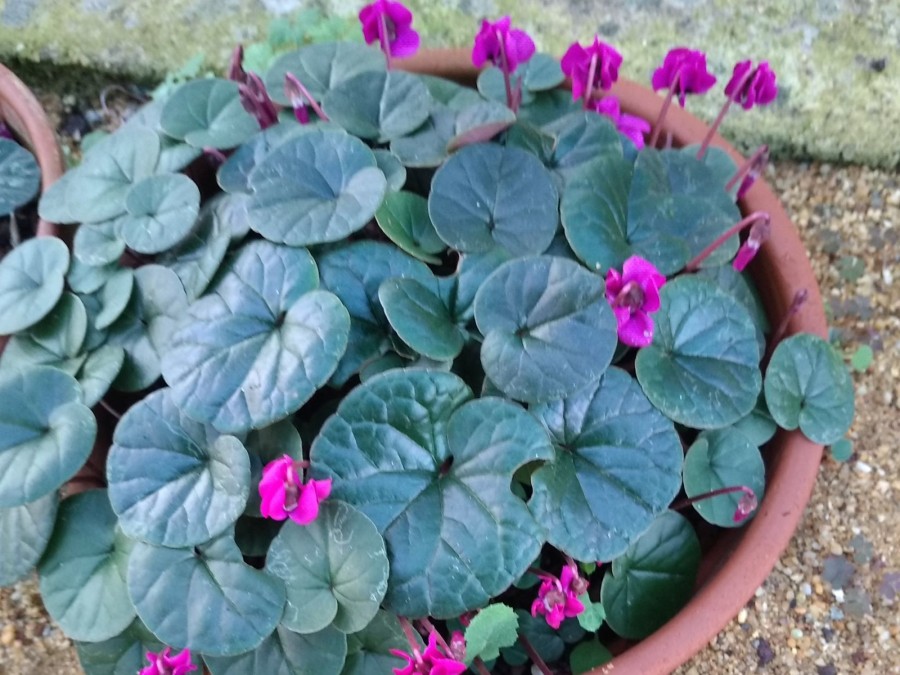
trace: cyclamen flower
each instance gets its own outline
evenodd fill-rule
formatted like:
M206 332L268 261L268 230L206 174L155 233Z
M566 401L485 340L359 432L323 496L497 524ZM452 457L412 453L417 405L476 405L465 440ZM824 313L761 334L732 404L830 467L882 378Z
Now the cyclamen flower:
M260 77L256 73L246 72L244 81L238 85L241 104L247 112L255 116L261 129L265 129L277 123L278 119L278 110L269 95Z
M407 661L406 667L392 669L395 675L459 675L467 670L465 664L446 655L442 652L437 642L437 636L436 632L430 632L428 644L423 654L419 654L415 649L412 655L397 649L391 649L389 653ZM456 639L456 632L451 640Z
M608 272L606 278L606 297L616 317L618 326L618 337L624 344L635 347L644 347L652 343L654 326L650 313L656 312L660 306L659 290L666 282L665 277L648 261L638 256L632 256L624 262L622 274L612 268Z
M742 486L741 488L743 493L733 517L733 523L740 523L756 510L758 503L757 497L754 491L750 487Z
M571 79L573 100L584 97L589 104L593 92L610 89L618 78L618 71L622 61L622 55L611 46L602 42L595 36L593 43L584 48L577 41L571 45L562 58L560 63L563 73Z
M768 219L759 219L751 227L746 241L741 245L737 254L733 261L733 268L739 272L743 271L759 250L761 246L770 236L771 227Z
M650 131L651 127L647 121L640 117L625 114L620 112L620 104L618 98L614 96L606 96L595 103L593 107L598 113L610 118L620 132L632 141L637 149L642 149L645 145L644 135Z
M269 463L263 468L263 475L259 485L259 492L261 499L261 512L264 517L282 521L289 517L295 522L301 525L306 525L314 521L318 515L320 503L330 495L332 479L310 480L303 484L292 459L288 454Z
M143 668L137 675L182 675L197 670L197 666L192 664L190 650L186 649L176 656L170 656L171 648L167 647L158 654L150 652L146 653L146 658L150 661L150 665Z
M673 89L679 100L679 104L684 107L687 94L702 94L709 90L716 82L716 77L707 70L706 55L701 51L680 47L669 50L661 67L656 70L652 77L652 86L655 92L661 89Z
M414 55L420 46L420 38L418 32L411 28L413 16L410 10L401 3L390 0L377 0L361 9L359 14L363 35L367 44L378 42L387 57L405 58Z
M769 66L767 62L763 61L753 70L751 60L746 60L735 65L732 76L725 89L725 94L730 100L740 104L743 108L748 110L757 105L766 105L772 102L777 96L776 76Z
M546 623L554 629L559 629L564 618L575 617L582 613L585 608L577 597L587 591L588 583L577 574L577 570L571 565L566 564L563 568L559 579L549 574L544 576L536 598L531 607L531 614L534 618L539 615L544 616Z
M476 68L480 68L489 62L502 69L508 74L514 72L519 65L529 60L535 52L535 45L532 39L525 31L511 27L511 21L509 16L505 16L494 22L483 20L481 28L475 38L472 53L472 61Z

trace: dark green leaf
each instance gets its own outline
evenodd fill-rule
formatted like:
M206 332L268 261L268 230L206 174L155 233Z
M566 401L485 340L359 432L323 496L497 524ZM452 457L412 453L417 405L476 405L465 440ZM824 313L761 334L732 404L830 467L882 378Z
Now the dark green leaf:
M225 149L237 146L259 131L259 125L256 119L244 109L241 103L236 82L214 78L193 80L178 87L166 101L160 115L160 126L167 135L200 149L207 148Z
M765 397L771 415L780 426L789 430L799 428L809 439L822 444L834 443L843 437L852 422L854 413L854 394L852 381L840 356L832 346L820 338L810 334L798 334L783 340L775 350L766 372Z
M70 289L74 292L81 295L88 295L97 292L111 277L120 268L116 262L96 267L84 264L76 258L72 258L65 279Z
M418 259L428 263L437 263L441 260L436 256L445 250L446 246L435 230L428 212L428 202L423 196L409 192L401 191L387 194L376 214L377 223L386 236L403 250Z
M536 556L544 539L525 505L509 491L512 475L522 464L552 456L548 438L535 419L519 407L498 399L471 400L472 393L458 376L436 371L392 370L368 380L345 397L336 414L327 421L313 445L311 455L314 476L334 478L333 497L351 503L371 518L386 539L391 565L386 607L406 616L452 617L483 605L519 578Z
M69 263L69 253L65 243L53 237L37 237L28 240L13 249L0 260L0 335L7 335L27 329L40 321L54 308L63 293L64 279Z
M582 106L580 101L573 101L570 91L559 88L534 94L534 100L530 103L521 107L518 114L520 119L538 126L549 124L571 113L581 111Z
M463 252L485 251L499 244L515 255L543 252L551 242L558 226L558 195L551 176L537 158L521 149L488 144L467 146L451 157L435 174L428 202L429 214L439 236L449 245Z
M79 660L87 675L132 675L150 664L145 656L147 652L159 653L165 646L143 625L139 619L135 619L125 631L118 635L102 642L76 642Z
M766 406L764 394L760 392L754 409L746 416L737 421L732 427L744 434L750 442L759 448L772 438L777 430L777 426L768 411Z
M621 160L623 156L619 133L609 118L590 111L578 111L570 114L544 127L542 131L556 139L547 165L555 169L563 178L568 179L578 167L598 159L608 157Z
M470 663L474 658L479 657L486 662L499 657L501 648L512 646L516 642L518 635L518 618L512 608L502 603L494 603L483 609L473 618L465 630L466 654L466 661Z
M192 650L211 656L234 656L256 648L273 632L284 609L285 591L280 581L243 563L240 552L230 534L226 534L196 548L178 549L162 548L143 543L136 543L129 562L127 579L129 592L141 619L160 640L176 649L190 646Z
M474 305L476 294L487 277L502 264L510 259L510 255L502 249L497 247L483 253L470 253L461 255L456 274L452 278L441 278L441 284L450 287L444 292L456 323L463 325L469 322L474 316Z
M677 613L692 594L701 554L699 541L688 521L677 513L671 511L660 516L638 541L632 544L624 555L613 561L611 570L604 578L601 589L601 600L607 614L607 623L617 634L628 639L640 639L654 632Z
M766 340L765 336L770 327L764 306L755 285L748 275L737 272L730 263L716 267L707 267L696 272L699 277L712 280L722 289L730 294L748 310L755 324L760 358L764 355L766 347Z
M347 650L347 637L332 626L316 633L301 635L279 624L274 632L265 639L260 646L251 652L231 657L203 657L212 675L340 675Z
M522 610L517 610L520 631L529 641L544 661L548 663L552 663L561 657L565 651L566 645L558 632L549 626L542 616L532 617L528 611ZM521 665L528 662L529 658L519 643L512 647L501 650L501 654L506 662L512 665Z
M133 185L127 194L125 202L130 217L119 220L119 233L128 247L139 253L156 254L171 248L183 240L193 228L199 209L200 193L195 183L183 174L163 174L149 177Z
M465 342L465 334L454 322L449 310L435 291L437 285L432 283L432 289L414 279L391 278L382 283L379 290L379 298L389 322L400 338L416 352L434 360L451 360L459 354Z
M505 105L494 101L480 101L459 111L454 124L454 135L448 144L448 150L453 151L470 144L487 142L516 122L516 114Z
M50 366L35 366L22 371L14 371L0 378L0 410L4 411L0 424L0 508L16 507L34 501L54 491L75 474L88 458L96 436L96 421L90 410L82 404L80 388L74 378Z
M548 54L536 53L512 74L511 78L513 86L521 79L522 92L523 96L522 100L523 104L531 103L534 97L529 95L530 93L554 89L564 81L565 77L559 65L559 60ZM489 67L480 73L477 86L480 92L486 97L506 103L506 94L502 71L496 67Z
M409 644L396 616L380 609L367 627L360 632L347 636L348 647L347 660L340 675L373 675L377 673L389 673L392 669L403 667L403 661L390 653L391 648L408 652Z
M592 640L577 645L570 655L570 665L573 675L581 675L612 660L613 654L597 640Z
M636 382L623 370L610 367L600 381L563 400L542 405L532 410L549 431L557 449L555 459L532 474L534 492L529 506L548 534L549 543L578 560L611 560L622 554L659 514L664 512L681 487L682 448L679 438L671 421L655 410Z
M17 506L6 508L0 508L0 587L9 586L28 576L41 558L53 531L60 497L55 491L37 500Z
M254 241L244 246L230 262L211 293L195 301L188 309L189 320L174 334L161 364L165 380L172 388L173 402L196 420L205 421L223 433L241 432L265 426L297 410L333 373L345 349L350 325L348 313L335 295L318 289L318 275L315 262L305 249L280 246L264 241ZM219 340L209 341L209 334L219 335Z
M440 166L448 155L447 147L454 135L457 113L445 106L435 105L426 121L417 129L410 134L393 140L390 145L391 150L405 166L412 168L428 168Z
M14 140L7 138L0 138L0 214L8 214L27 203L36 195L40 185L40 169L32 153L27 150Z
M639 351L636 361L637 377L647 396L656 407L675 422L700 429L720 428L735 423L753 410L762 384L754 323L744 307L710 281L686 275L669 282L661 290L661 309L654 317L656 326L653 343Z
M66 499L59 507L58 522L39 567L41 597L48 612L71 639L92 642L108 640L125 630L135 618L135 609L129 598L125 579L132 542L117 529L115 515L110 506L105 490L90 490Z
M249 181L249 176L253 169L270 154L273 150L286 141L297 135L316 128L312 125L305 126L292 122L283 122L266 129L255 135L235 150L219 168L216 175L218 184L226 193L252 193Z
M480 358L486 374L506 395L515 399L534 403L562 398L598 380L610 363L617 340L615 318L605 298L603 281L572 261L548 256L511 260L499 267L482 285L475 298L475 318L479 329L485 337Z
M98 293L98 298L101 304L101 309L93 318L94 327L98 330L106 329L122 316L132 296L135 284L135 278L133 269L123 268L113 273Z

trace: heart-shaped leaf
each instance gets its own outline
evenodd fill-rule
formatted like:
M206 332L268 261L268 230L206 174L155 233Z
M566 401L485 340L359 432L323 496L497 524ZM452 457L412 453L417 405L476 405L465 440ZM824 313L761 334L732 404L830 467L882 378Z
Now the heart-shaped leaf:
M90 675L132 675L148 665L147 652L158 653L165 647L143 624L139 619L135 619L125 631L117 636L101 642L76 642L79 660L83 669Z
M613 659L613 654L601 643L595 639L590 641L580 643L571 652L569 661L571 670L574 675L582 675L589 672Z
M435 174L428 202L429 214L439 236L450 246L464 252L487 250L499 244L515 255L543 252L552 240L558 225L558 195L550 174L537 158L522 149L489 144L467 146L451 157Z
M117 262L126 249L126 243L118 236L119 220L128 219L128 215L121 215L116 218L99 223L83 224L76 230L73 243L74 257L82 263L91 266L101 266Z
M450 287L441 294L448 303L455 323L465 326L474 316L474 305L476 294L487 277L501 265L510 259L510 255L501 248L495 248L483 253L470 253L461 255L456 273L451 277L441 278L441 285Z
M316 633L332 625L343 633L352 633L363 629L375 615L387 589L388 561L382 538L372 521L359 511L345 503L328 501L321 506L318 517L307 526L283 527L271 545L266 560L266 571L282 580L287 590L287 602L282 621L283 625L302 634Z
M459 111L454 124L454 135L447 145L449 151L453 151L470 144L487 142L514 124L516 120L516 114L505 105L494 101L480 101Z
M488 662L499 657L501 648L512 646L518 639L518 618L512 608L501 603L494 603L480 611L471 620L465 631L466 653L466 661L471 662L476 656Z
M52 492L37 500L17 506L6 508L0 508L0 587L9 586L28 576L41 558L53 531L56 518L59 499L57 493Z
M83 304L76 295L65 292L50 313L26 332L18 333L11 338L0 356L0 371L6 372L38 365L51 365L74 377L85 360L80 354L87 334L87 313Z
M256 166L274 149L294 136L315 128L313 125L300 125L295 122L284 122L268 128L255 135L235 150L221 166L217 172L217 181L222 190L229 193L248 193L252 192L249 182L249 175Z
M744 307L710 281L688 276L669 281L660 291L661 307L655 318L656 328L652 345L640 350L635 361L637 378L648 397L658 409L675 422L699 429L721 428L737 422L754 408L762 384L754 323Z
M760 359L765 355L766 345L766 334L770 327L763 303L753 282L749 276L736 271L731 264L726 264L715 267L708 267L698 271L697 275L715 282L719 287L730 294L748 310L755 323Z
M549 543L578 560L612 560L621 554L666 509L681 487L682 447L673 423L655 409L630 375L617 368L610 368L599 382L563 400L542 405L532 410L549 431L556 447L556 458L532 474L534 493L528 505L547 533Z
M448 155L448 145L455 134L455 127L457 112L436 103L428 118L420 127L410 134L393 140L390 146L391 152L395 154L405 166L412 168L428 168L440 166Z
M475 320L485 338L480 355L486 376L507 395L515 399L534 403L563 398L600 379L612 359L617 339L615 318L605 298L603 281L573 261L547 256L511 260L500 267L482 284L475 298Z
M123 268L113 273L97 294L102 308L93 318L93 325L98 330L104 330L114 323L124 313L133 294L135 283L135 277L133 269Z
M544 540L526 505L513 495L509 488L513 473L526 462L550 458L553 452L546 434L534 418L517 406L499 399L470 400L473 394L458 376L436 371L393 370L374 377L347 394L335 414L325 424L312 447L311 458L314 476L334 478L332 497L351 503L372 519L387 542L391 568L385 607L405 616L447 618L483 605L521 576L534 559Z
M203 149L192 147L163 133L160 126L160 118L167 98L156 98L140 108L131 115L125 123L122 128L129 128L140 127L152 131L158 135L160 140L160 151L155 170L156 173L179 172L201 155ZM88 154L101 153L104 140L93 145Z
M71 639L92 642L108 640L124 631L135 618L135 609L129 598L125 579L129 556L133 543L117 529L115 515L110 506L105 490L90 490L66 499L59 507L58 522L39 567L41 597L48 612Z
M291 103L284 91L285 74L289 72L296 76L304 85L313 97L321 101L327 92L345 81L365 72L385 71L385 58L379 50L361 44L349 42L334 42L310 45L282 55L271 66L265 76L266 88L275 102L286 106Z
M388 190L394 192L400 191L403 187L407 178L407 171L398 157L388 150L382 149L377 149L372 152L375 156L378 167L386 177Z
M403 667L403 661L389 652L393 649L404 651L409 650L409 644L396 616L383 610L379 610L371 622L361 631L347 636L348 651L346 661L341 675L370 675L374 673L387 673L394 669Z
M237 82L213 78L207 78L190 81L178 87L166 101L160 115L160 127L169 136L199 149L208 148L224 149L236 147L260 130L257 120L242 107Z
M72 258L64 280L72 291L82 296L95 293L105 284L116 271L120 269L116 262L96 267L84 264L77 258Z
M33 155L13 139L0 138L0 214L7 214L27 203L36 195L40 185L40 169Z
M248 675L252 673L262 675L340 675L347 650L347 637L335 628L330 627L316 633L302 635L292 631L280 624L254 651L231 657L217 657L205 656L204 660L213 675Z
M103 345L88 355L77 375L77 379L82 391L83 403L88 407L94 407L105 395L123 367L125 355L124 349L114 345Z
M131 217L120 221L120 235L128 247L139 253L154 254L167 250L182 241L193 228L199 209L200 193L195 183L183 174L162 174L149 177L135 184L126 195L126 208Z
M742 486L752 489L758 500L762 499L765 486L765 467L758 448L743 434L731 428L702 432L688 450L684 462L684 486L686 495L690 498L724 488ZM707 521L721 527L737 527L745 521L735 522L735 512L744 493L734 492L694 502L693 507Z
M256 648L272 633L278 623L284 607L285 591L280 581L245 564L233 539L228 533L198 547L182 549L163 548L139 542L134 545L128 568L128 589L140 618L160 640L176 649L187 647L209 656L234 656Z
M172 389L173 402L193 418L210 424L223 433L234 433L264 426L295 412L332 374L345 350L350 326L349 314L335 295L319 290L316 264L306 249L282 247L262 240L245 245L228 265L211 293L195 301L187 311L189 319L173 336L162 362L163 376ZM220 339L211 343L209 334L220 335Z
M347 348L336 369L331 382L340 387L368 361L381 355L390 348L389 334L390 326L384 314L378 295L379 286L388 278L411 278L426 282L433 276L425 265L389 245L371 241L357 241L321 254L318 259L323 287L336 295L349 312L351 321Z
M253 193L248 205L248 215L252 229L271 241L297 246L341 240L370 221L381 204L386 190L386 181L371 150L361 140L340 131L323 130L308 132L292 138L276 148L250 173L249 180Z
M545 127L541 130L556 139L547 163L549 167L555 169L565 180L573 175L577 168L595 160L607 157L621 160L623 156L619 133L609 118L592 112L581 111L567 115Z
M765 398L771 415L780 426L789 430L799 428L809 439L822 444L831 444L843 437L852 422L854 413L854 395L852 381L847 370L835 349L819 337L808 334L798 334L783 340L774 351L766 372L765 385Z
M669 511L658 517L644 535L631 545L625 554L613 561L611 570L604 578L601 589L601 601L606 613L607 624L619 635L629 639L640 639L649 635L675 615L692 594L701 554L699 541L689 522L676 512Z
M564 117L569 114L583 110L582 103L572 99L571 92L559 88L535 93L533 101L521 107L518 114L520 120L525 121L537 126L548 125Z
M36 366L20 371L14 371L0 378L0 410L4 411L0 426L0 508L16 507L36 500L55 490L75 474L88 458L96 436L96 421L90 410L81 403L81 391L74 378L50 366Z
M176 407L168 389L161 389L149 395L130 408L117 425L107 463L107 476L110 500L125 533L136 539L168 547L188 547L207 541L227 530L243 511L249 494L250 478L249 458L241 442L233 436L221 436L209 427L190 419Z
M559 65L559 60L548 54L536 53L512 75L513 85L521 78L522 96L522 104L527 105L533 102L535 92L550 90L555 88L564 81L565 77ZM477 82L478 91L485 97L496 101L507 102L506 89L502 71L497 67L488 67L480 73Z
M247 436L245 446L250 458L251 478L251 488L245 512L246 515L261 518L260 508L261 500L258 488L265 465L285 455L291 456L294 460L299 461L303 460L301 436L290 420L284 419L264 428L251 431Z
M378 295L389 322L400 338L416 352L434 360L451 360L459 354L463 347L466 335L453 321L450 311L436 292L429 287L414 279L392 278L381 284Z
M437 255L444 251L446 246L435 230L428 212L428 202L423 196L410 192L401 191L387 194L382 204L376 213L376 219L379 226L388 238L404 251L424 262L436 264L440 260Z
M69 253L65 243L53 237L37 237L28 240L16 247L0 260L0 336L19 332L36 324L50 312L62 295L65 275L69 265Z

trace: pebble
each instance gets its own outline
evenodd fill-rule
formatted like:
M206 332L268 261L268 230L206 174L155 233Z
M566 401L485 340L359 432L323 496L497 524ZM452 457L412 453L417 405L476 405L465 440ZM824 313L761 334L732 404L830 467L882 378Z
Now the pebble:
M3 628L1 633L0 631L0 644L7 646L11 645L15 639L15 629L13 623L6 623Z

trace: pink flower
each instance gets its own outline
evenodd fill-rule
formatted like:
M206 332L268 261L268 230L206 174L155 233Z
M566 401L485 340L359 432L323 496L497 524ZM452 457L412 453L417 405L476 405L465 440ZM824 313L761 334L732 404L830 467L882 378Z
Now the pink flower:
M420 46L420 36L411 26L413 16L410 10L401 3L390 0L376 0L370 4L363 7L359 14L363 35L367 44L378 42L389 57L405 58L414 55Z
M150 661L150 665L141 670L137 675L182 675L197 670L197 666L192 664L190 650L186 649L176 656L170 656L171 648L167 647L158 654L150 652L146 653L146 658Z
M750 60L746 60L736 64L731 78L725 88L725 94L730 100L741 104L743 108L749 110L755 105L766 105L772 102L777 96L776 74L770 68L767 62L763 61L754 69Z
M707 70L706 56L703 52L682 47L678 47L670 50L667 54L661 67L654 72L652 79L652 86L655 91L674 88L674 93L678 95L680 105L684 107L686 94L702 94L709 90L716 82L716 77Z
M624 262L622 274L612 268L608 271L606 279L606 297L616 317L618 325L618 337L624 344L635 347L644 347L652 343L654 326L650 314L657 311L660 306L659 290L666 282L665 277L648 261L638 256L632 256Z
M233 50L229 65L228 75L228 79L240 83L246 83L247 79L247 74L242 65L244 54L243 46L240 44Z
M310 120L308 108L310 100L308 92L296 76L290 72L285 73L285 93L290 102L294 112L295 118L300 124L308 124Z
M289 455L284 456L269 463L263 468L263 475L259 485L259 492L261 499L261 512L264 517L280 521L289 517L299 525L306 525L314 521L318 515L320 503L330 495L332 479L310 480L304 484L298 473L293 459Z
M732 264L734 269L739 272L743 271L759 250L762 244L769 238L771 229L770 224L768 219L758 219L751 227L746 241L742 244Z
M651 127L649 123L642 118L620 112L620 106L618 98L614 96L606 96L595 103L593 107L598 113L610 118L620 132L632 141L637 149L642 149L645 145L644 135L650 131Z
M560 63L563 73L572 80L572 100L583 97L592 98L593 92L609 90L618 78L618 71L622 61L622 56L611 46L602 42L595 36L593 43L586 48L576 42L571 45L562 58Z
M481 29L475 38L472 53L472 61L476 68L480 68L489 62L498 67L505 70L508 74L514 72L519 65L529 60L535 52L535 45L532 39L525 31L510 27L510 16L505 16L493 23L483 19Z
M571 565L567 564L563 568L559 579L551 575L542 575L543 580L539 589L538 594L531 607L531 613L534 618L541 614L549 626L555 629L559 628L564 618L574 617L584 612L584 605L578 600L578 596L586 592L588 587L588 582L577 574L577 570Z
M734 513L733 520L736 523L740 523L755 511L758 505L757 497L754 491L749 487L743 486L741 487L743 494Z
M261 79L255 72L244 73L245 79L238 85L241 103L245 110L256 117L261 129L265 129L277 123L278 119L278 110L268 94L264 84Z
M435 632L430 632L428 644L423 654L419 654L417 650L413 650L412 656L398 649L391 649L390 654L406 660L406 666L393 669L394 675L459 675L467 670L465 664L446 655L442 652L437 642L437 636ZM456 639L456 632L452 639Z

